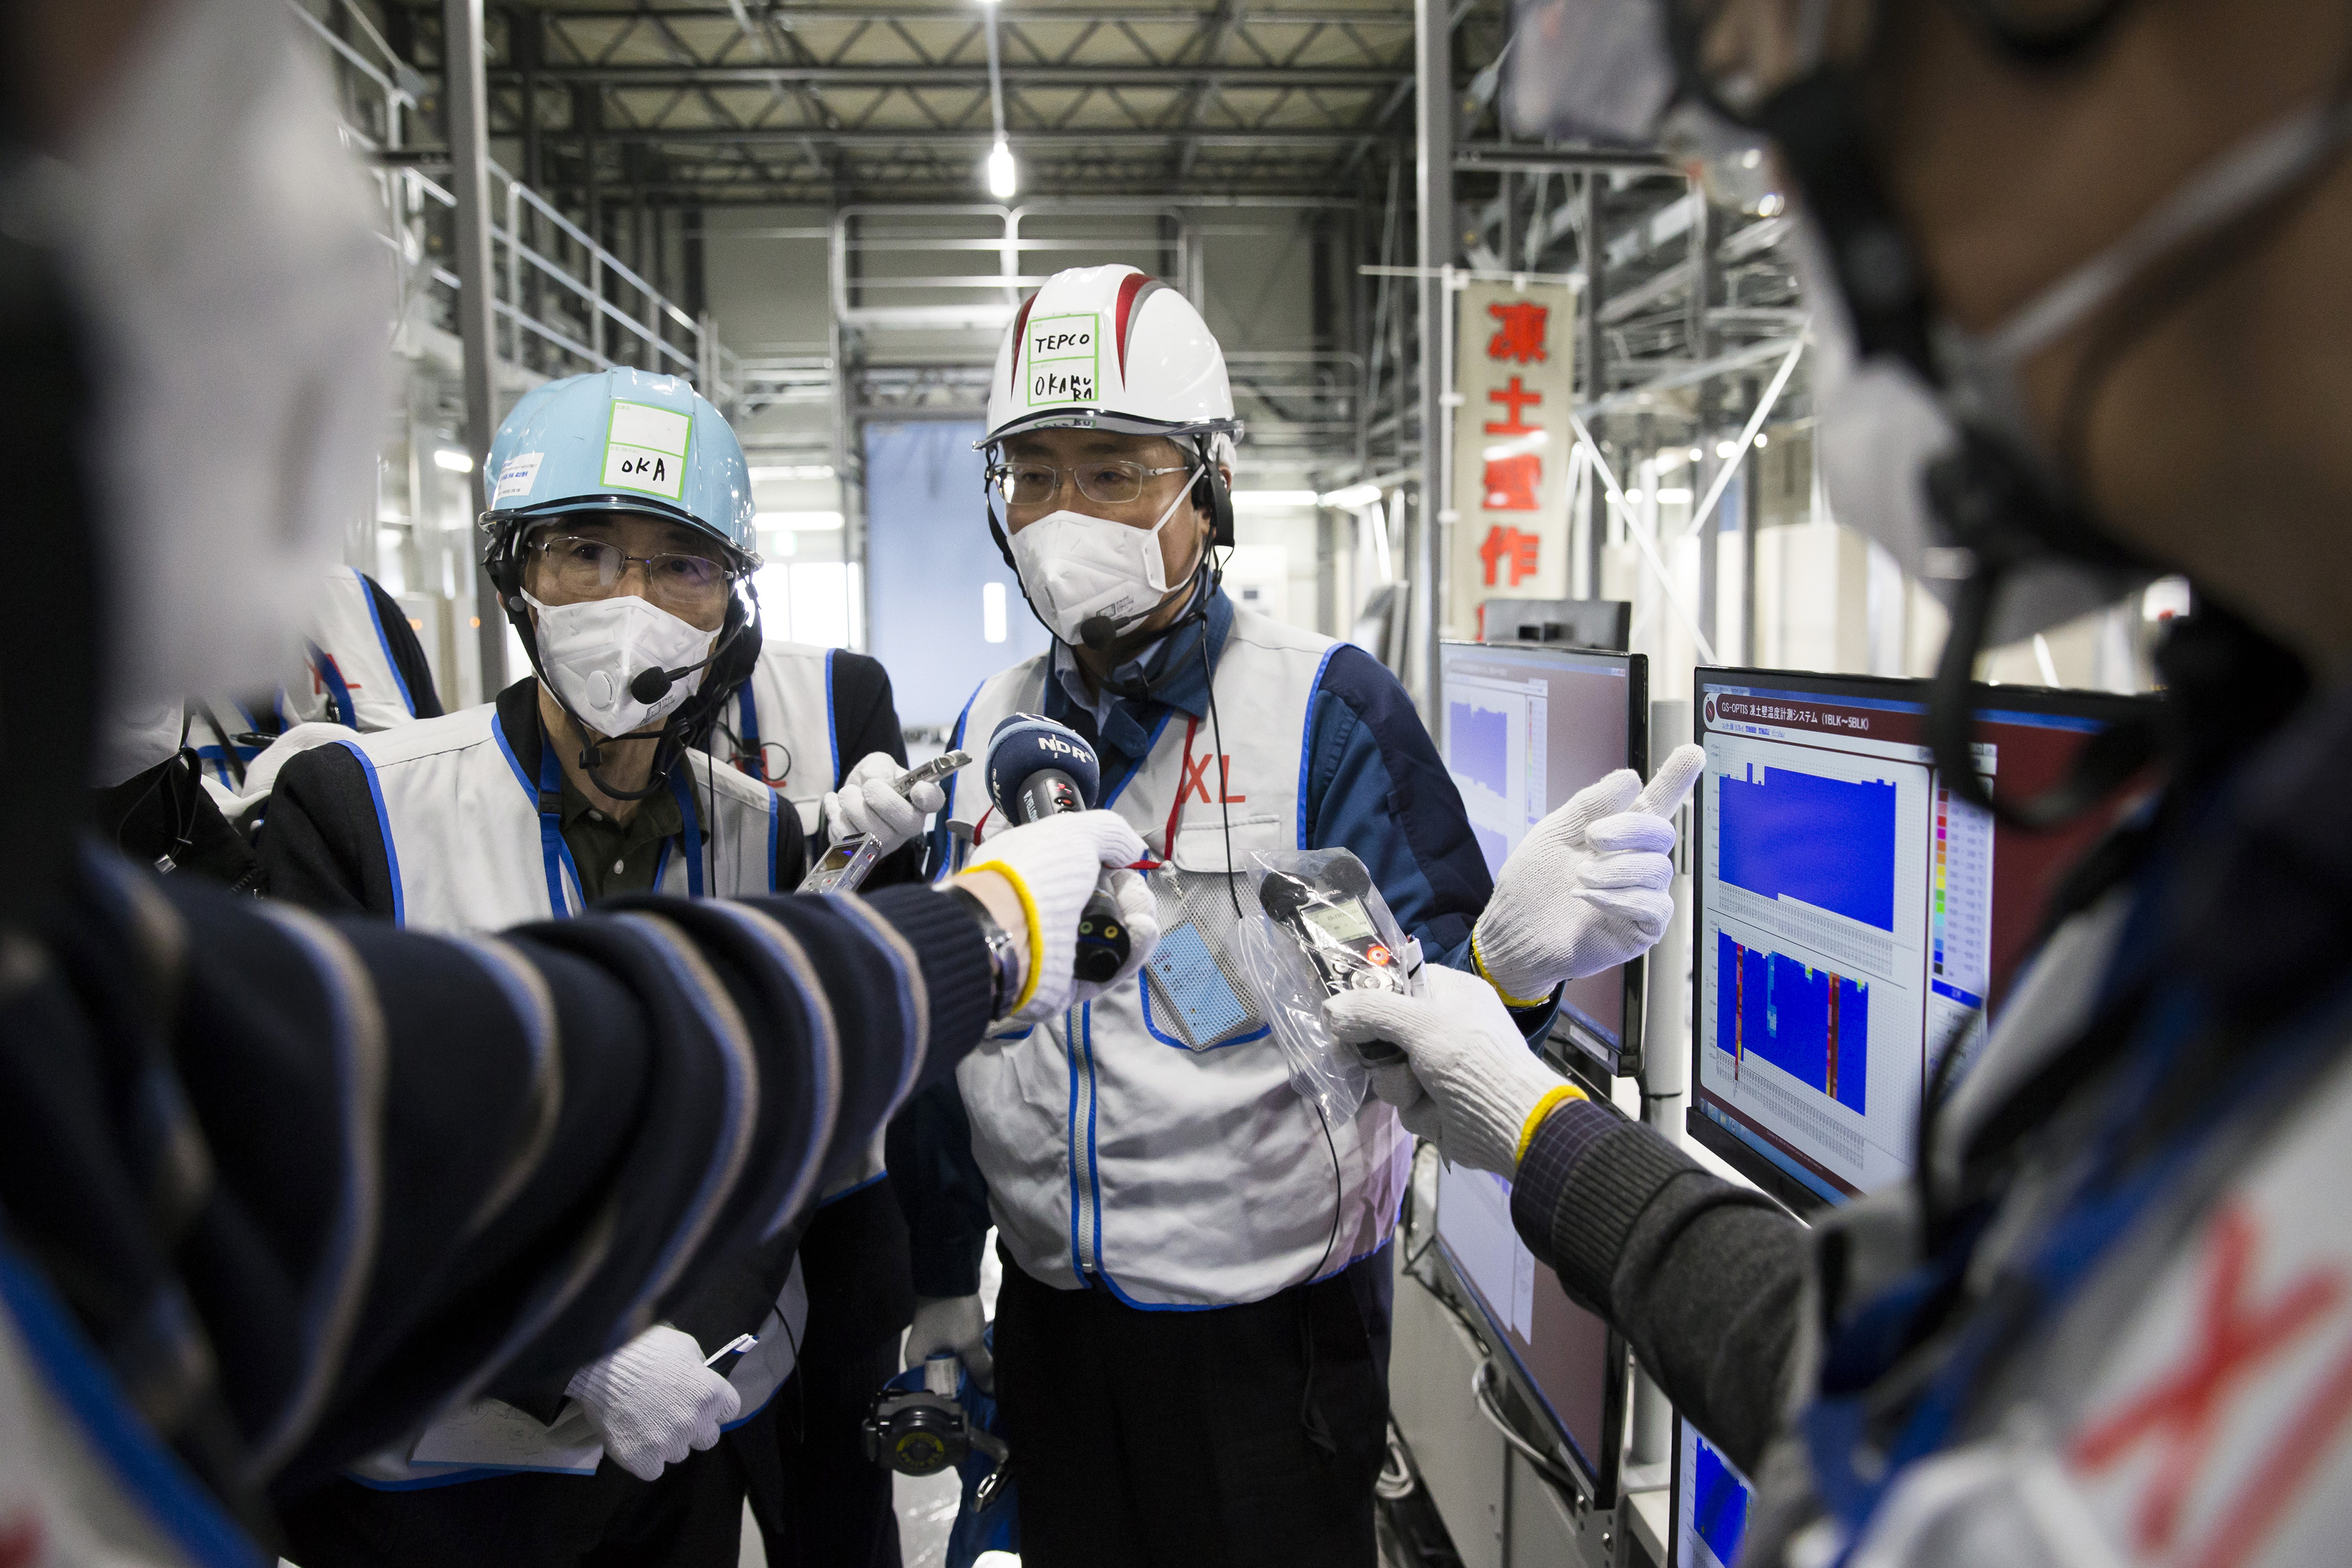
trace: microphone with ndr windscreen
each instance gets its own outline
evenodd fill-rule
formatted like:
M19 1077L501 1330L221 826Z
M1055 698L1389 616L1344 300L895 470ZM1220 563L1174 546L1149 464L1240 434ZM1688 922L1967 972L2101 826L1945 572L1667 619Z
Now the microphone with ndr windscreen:
M1099 787L1100 765L1092 747L1072 729L1039 716L1014 713L1001 720L991 738L984 764L990 798L998 810L1018 825L1091 808ZM1078 928L1074 972L1078 979L1095 984L1108 982L1128 963L1132 943L1118 903L1099 885L1086 905Z

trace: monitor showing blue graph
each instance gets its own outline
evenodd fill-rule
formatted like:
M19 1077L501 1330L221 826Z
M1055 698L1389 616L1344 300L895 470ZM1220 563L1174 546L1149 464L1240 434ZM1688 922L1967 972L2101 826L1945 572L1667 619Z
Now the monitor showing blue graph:
M1490 873L1496 873L1534 824L1582 789L1620 768L1646 771L1646 663L1641 655L1560 647L1447 643L1441 644L1442 706L1439 746ZM1622 966L1568 985L1560 1012L1570 1039L1617 1070L1623 1052L1639 1043L1628 1037L1627 969Z
M2032 939L2058 877L2110 818L2096 812L2071 829L2039 836L2009 831L1947 787L1926 745L1922 683L1771 672L1700 670L1696 732L1706 752L1695 843L1695 1135L1790 1202L1832 1202L1886 1185L1909 1172L1923 1085L1942 1049L1971 1050ZM2063 776L2087 738L2141 700L2100 695L1979 688L1975 766L1997 793L2034 791Z
M1744 1475L1688 1421L1677 1417L1673 1526L1668 1568L1733 1568L1745 1536L1753 1500L1752 1487Z

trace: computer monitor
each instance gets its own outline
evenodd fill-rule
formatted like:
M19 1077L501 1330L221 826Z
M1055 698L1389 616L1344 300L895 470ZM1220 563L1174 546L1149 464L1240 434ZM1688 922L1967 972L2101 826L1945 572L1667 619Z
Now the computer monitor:
M1510 1185L1488 1173L1440 1163L1435 1240L1454 1278L1466 1290L1484 1320L1487 1344L1529 1406L1563 1438L1597 1508L1613 1505L1626 1383L1624 1346L1603 1320L1571 1302L1549 1269L1541 1265L1520 1239L1509 1217Z
M2141 793L2137 784L2072 824L2041 834L2010 828L1951 794L1926 746L1926 682L1702 667L1696 674L1695 729L1706 755L1694 827L1693 1136L1800 1211L1879 1188L1909 1173L1923 1090L1944 1049L1972 1050L2032 946L2062 877ZM1976 686L1975 755L1997 798L2029 798L2063 778L2090 737L2156 699L2004 686Z
M1593 650L1445 642L1441 646L1440 747L1490 873L1496 874L1532 826L1586 786L1622 768L1647 774L1648 695L1645 657ZM1643 967L1639 961L1567 984L1552 1037L1613 1073L1628 1076L1639 1070Z
M1674 1499L1666 1568L1731 1568L1737 1561L1754 1500L1752 1484L1690 1422L1676 1415L1672 1472Z
M1629 601L1601 600L1540 600L1492 598L1483 601L1479 608L1481 641L1495 643L1513 642L1569 644L1584 647L1624 651L1629 643L1632 605Z

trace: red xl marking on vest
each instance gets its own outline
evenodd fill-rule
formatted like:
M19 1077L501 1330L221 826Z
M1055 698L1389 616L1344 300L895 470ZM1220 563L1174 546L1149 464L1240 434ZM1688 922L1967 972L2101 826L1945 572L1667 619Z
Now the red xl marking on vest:
M2217 1216L2212 1227L2197 1343L2185 1364L2118 1410L2083 1431L2071 1445L2070 1460L2077 1469L2095 1474L2154 1438L2164 1444L2158 1469L2144 1493L2134 1524L2135 1545L2149 1554L2168 1552L2174 1543L2184 1505L2212 1444L2215 1425L2237 1383L2298 1338L2342 1299L2346 1284L2339 1270L2314 1268L2287 1287L2267 1305L2253 1307L2245 1301L2246 1281L2261 1238L2253 1217L2234 1206ZM2243 1560L2217 1542L2205 1556L2217 1563ZM2250 1536L2241 1533L2228 1546L2250 1551ZM2269 1500L2273 1510L2291 1493L2279 1493ZM2231 1511L2235 1515L2253 1500L2251 1494Z
M1196 758L1187 756L1183 760L1184 775L1179 792L1179 800L1196 790L1202 803L1246 803L1246 797L1230 794L1230 756L1203 755ZM1219 763L1221 790L1224 791L1222 802L1213 800L1205 775L1208 765L1213 759Z
M28 1568L41 1557L46 1542L46 1535L40 1517L29 1509L23 1509L0 1524L0 1568Z

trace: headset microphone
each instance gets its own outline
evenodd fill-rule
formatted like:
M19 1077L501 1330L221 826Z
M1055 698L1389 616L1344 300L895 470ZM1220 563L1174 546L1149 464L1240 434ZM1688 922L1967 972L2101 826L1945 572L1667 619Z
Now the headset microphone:
M1089 810L1100 783L1099 762L1091 746L1074 730L1042 716L1015 713L1002 720L992 736L984 767L990 797L995 807L1016 823L1027 823L1058 814ZM1087 902L1079 925L1074 970L1077 978L1096 985L1108 982L1128 963L1132 944L1116 901L1100 887Z
M637 673L631 680L627 688L630 695L639 703L651 706L666 695L677 680L710 664L719 654L715 649L713 653L705 659L678 668L667 670L657 667L650 667Z

